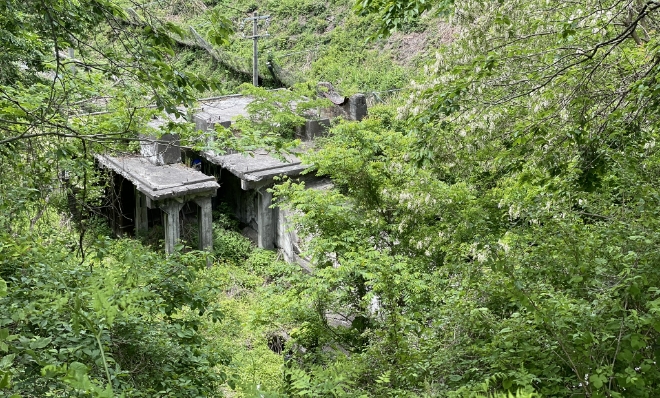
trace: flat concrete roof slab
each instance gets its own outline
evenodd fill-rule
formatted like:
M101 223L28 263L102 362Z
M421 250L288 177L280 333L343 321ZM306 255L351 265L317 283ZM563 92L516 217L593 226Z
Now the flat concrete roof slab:
M252 182L257 182L271 179L276 176L280 176L284 175L291 176L298 175L303 171L310 165L302 164L300 160L292 155L286 155L285 158L288 162L284 162L276 158L265 151L257 151L252 155L239 153L235 154L219 155L210 151L204 151L201 155L212 163L218 165L245 181Z
M255 100L251 97L239 96L229 96L225 98L214 100L208 100L201 102L199 107L195 113L195 118L201 119L210 124L218 124L228 122L232 122L239 116L248 117L249 115L246 107Z
M187 121L181 117L177 118L173 116L167 114L163 117L159 117L150 120L147 124L148 126L153 128L159 130L164 126L171 122L178 124L186 123Z
M141 192L154 201L185 196L193 194L202 194L213 196L219 186L213 176L208 176L181 163L175 164L158 166L153 164L143 157L133 156L114 157L106 155L95 155L101 165L114 171L130 181Z

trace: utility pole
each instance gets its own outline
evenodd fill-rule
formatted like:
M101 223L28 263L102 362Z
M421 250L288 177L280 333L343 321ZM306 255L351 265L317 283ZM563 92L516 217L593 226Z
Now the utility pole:
M252 23L252 35L248 36L242 35L246 39L253 39L253 84L256 88L258 85L258 39L261 37L268 37L269 35L267 32L263 34L259 35L258 33L259 25L259 21L262 20L268 24L269 22L270 15L259 16L257 11L255 11L252 17L246 18L241 25L241 31L245 25L245 23L251 21Z
M258 45L257 47L258 39L257 35L258 31L258 13L256 10L253 15L253 33L252 31L253 37L253 84L256 88L258 85Z

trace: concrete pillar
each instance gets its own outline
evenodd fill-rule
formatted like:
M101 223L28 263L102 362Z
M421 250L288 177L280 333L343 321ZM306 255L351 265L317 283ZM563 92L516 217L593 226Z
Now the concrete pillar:
M143 234L148 231L148 214L147 201L146 195L136 189L135 190L135 201L136 205L135 210L135 231L136 235Z
M199 249L202 250L211 251L213 247L212 209L212 202L211 197L202 198L196 199L195 202L199 207L198 216L199 240Z
M184 204L172 201L161 205L164 216L165 240L165 249L167 254L173 254L175 246L180 241L180 232L179 215L180 211Z
M273 196L271 192L268 192L266 187L258 190L258 203L257 216L258 232L258 247L266 249L273 249L276 236L276 219L274 209L270 208Z

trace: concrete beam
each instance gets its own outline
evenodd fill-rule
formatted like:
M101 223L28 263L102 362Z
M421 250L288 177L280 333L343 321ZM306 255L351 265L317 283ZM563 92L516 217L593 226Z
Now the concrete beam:
M258 247L265 249L273 249L276 238L276 222L277 222L274 209L270 208L272 204L273 194L267 191L267 188L258 189L258 207L257 211L258 237Z
M148 230L148 208L147 199L146 195L135 189L135 201L136 205L135 212L135 231L136 235L145 234Z
M213 245L212 207L212 202L210 197L201 198L195 199L195 203L199 206L198 216L199 240L199 249L201 250L212 251Z
M143 193L153 202L162 202L174 198L193 195L204 196L214 196L216 191L219 186L215 177L206 175L182 164L177 164L157 166L142 157L132 156L116 157L98 154L94 156L102 166L107 168L129 180L139 191ZM147 201L147 206L153 209L154 204Z
M184 203L174 201L169 201L160 205L164 215L165 241L165 250L168 255L174 253L175 245L180 241L180 224L179 215Z

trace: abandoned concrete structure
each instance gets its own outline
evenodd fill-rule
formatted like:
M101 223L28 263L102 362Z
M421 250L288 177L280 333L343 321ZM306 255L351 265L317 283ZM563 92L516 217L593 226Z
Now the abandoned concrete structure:
M100 165L113 171L115 178L122 177L134 187L134 211L120 209L123 214L118 218L116 234L132 227L135 232L147 230L150 218L157 219L158 215L153 209L160 209L164 217L166 251L171 254L179 237L179 213L184 203L193 202L199 207L200 248L209 250L212 246L211 210L221 202L227 203L243 227L243 232L264 249L281 249L287 261L305 263L299 255L301 243L290 221L291 215L273 205L273 197L269 190L275 182L275 178L283 176L298 177L309 167L291 154L280 160L264 151L256 151L250 154L181 151L176 136L165 135L158 140L145 137L141 149L141 156L115 157L100 154L96 157ZM234 95L203 102L193 117L197 130L208 133L207 138L213 140L214 125L219 124L228 128L237 116L248 116L247 107L253 100L248 97ZM328 97L337 106L318 112L322 117L308 120L296 133L301 140L308 141L323 135L330 124L330 118L341 117L351 120L361 120L367 113L365 97L360 94L348 98L333 95ZM331 186L330 181L312 176L304 176L307 186L322 189ZM124 199L124 207L131 207L130 193L123 187L116 194ZM181 163L182 155L185 163L198 165L198 171ZM132 219L134 225L126 225ZM154 125L163 123L154 120Z
M181 151L175 136L167 135L158 140L145 140L142 144L142 156L128 156L116 157L105 155L95 155L99 164L113 173L113 187L119 203L119 214L114 217L113 228L117 234L123 234L126 230L125 220L133 220L133 231L137 234L146 232L149 227L149 209L162 211L165 233L165 250L170 255L180 238L180 211L185 203L192 202L198 206L199 246L200 250L211 250L213 245L212 226L212 203L211 198L215 196L219 186L215 179L180 163ZM128 187L124 180L129 181L132 187ZM120 208L128 202L128 208ZM134 201L134 207L129 205Z
M259 151L252 156L241 154L219 155L209 152L200 153L204 160L222 171L219 180L222 187L218 198L229 205L243 227L243 233L253 239L260 248L269 249L279 248L283 250L287 261L295 261L293 253L300 252L297 248L298 240L291 228L291 224L287 220L285 212L273 206L273 194L268 190L273 187L275 177L286 176L295 177L310 166L302 164L295 156L287 156L288 163L276 159L263 151Z
M269 191L275 182L275 177L298 177L310 166L303 164L295 155L289 155L282 161L262 150L251 154L218 154L208 151L197 154L203 165L203 170L216 176L222 187L217 199L229 204L240 223L244 226L243 233L253 239L260 248L282 250L285 260L292 262L305 263L304 259L300 257L301 243L291 223L291 215L282 209L273 206L273 195ZM333 96L327 96L337 106L319 111L321 118L307 120L304 126L295 133L303 141L311 141L323 135L329 126L331 117L342 117L348 120L360 120L366 116L367 111L365 97L361 93L349 98ZM202 112L196 113L193 119L197 128L205 132L211 132L217 123L229 128L233 119L238 115L247 116L246 106L252 101L244 97L230 97L202 105ZM327 188L331 182L310 175L304 177L307 186L311 188Z

